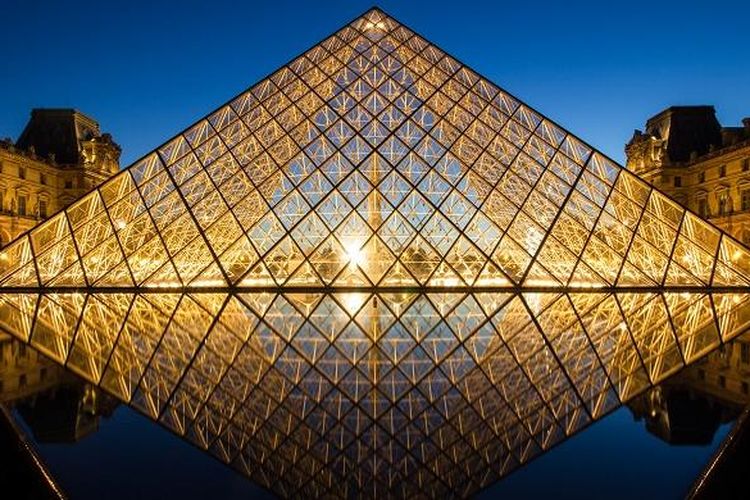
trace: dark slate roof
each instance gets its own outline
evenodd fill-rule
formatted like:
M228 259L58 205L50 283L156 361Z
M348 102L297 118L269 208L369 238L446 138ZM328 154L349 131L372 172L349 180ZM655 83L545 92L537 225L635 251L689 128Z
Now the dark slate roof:
M16 144L19 149L28 150L33 148L38 156L46 158L53 154L57 163L62 164L75 164L79 162L80 141L101 135L98 123L93 119L74 109L53 109L33 109L29 121Z
M667 154L670 162L684 162L689 160L693 151L700 156L707 153L713 148L719 148L722 144L721 127L715 116L715 110L713 106L672 106L655 115L647 121L646 132L656 137L667 141Z

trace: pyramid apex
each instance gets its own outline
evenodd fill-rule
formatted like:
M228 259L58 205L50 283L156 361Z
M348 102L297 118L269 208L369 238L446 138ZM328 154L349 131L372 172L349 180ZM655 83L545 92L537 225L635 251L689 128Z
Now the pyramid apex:
M378 6L373 6L360 15L355 22L357 28L364 31L375 29L383 31L389 31L395 28L399 24L395 22L391 16L390 16Z
M376 5L373 5L368 9L364 12L363 16L366 15L373 13L379 13L385 15L387 15L384 10L380 7Z

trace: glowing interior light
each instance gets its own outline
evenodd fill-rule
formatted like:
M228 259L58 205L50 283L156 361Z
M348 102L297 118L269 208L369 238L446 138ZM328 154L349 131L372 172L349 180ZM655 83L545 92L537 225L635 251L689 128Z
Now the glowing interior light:
M368 294L362 293L356 293L349 292L340 295L342 305L351 316L357 313L363 305L368 297Z
M553 280L548 279L544 279L536 278L538 279L530 278L524 282L523 286L540 287L552 287L560 285Z
M453 277L447 278L435 279L435 284L442 286L447 286L451 287L462 286L464 283L460 279Z
M365 23L364 28L366 30L376 29L383 30L385 29L385 23L381 21L374 23L373 22L369 22Z
M121 230L125 228L127 224L124 220L119 219L116 223L116 226L118 230Z
M345 244L344 247L348 260L351 265L359 265L363 264L365 260L365 256L360 244L358 241L352 241Z
M197 286L203 286L207 287L214 286L218 287L224 285L225 283L224 281L216 279L205 279L201 280L197 280L193 282L192 281L192 285Z
M148 288L166 289L167 288L179 288L180 284L178 283L160 282L156 283L145 283L141 286Z

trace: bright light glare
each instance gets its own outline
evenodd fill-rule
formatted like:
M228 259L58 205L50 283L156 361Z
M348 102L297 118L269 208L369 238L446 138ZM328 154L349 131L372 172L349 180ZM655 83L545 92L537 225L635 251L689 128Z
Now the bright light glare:
M351 265L360 265L364 263L365 257L364 253L359 242L357 241L352 241L344 245L345 251L348 259Z
M350 315L355 315L361 308L365 302L369 295L365 293L355 293L349 292L337 296L341 299L342 304L346 310Z

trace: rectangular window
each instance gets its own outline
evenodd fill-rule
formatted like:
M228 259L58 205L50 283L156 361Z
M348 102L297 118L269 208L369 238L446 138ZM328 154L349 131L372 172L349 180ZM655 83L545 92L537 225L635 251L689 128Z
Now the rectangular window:
M674 187L681 187L682 185L681 176L675 176L674 179Z
M40 200L39 203L39 217L43 219L46 219L48 215L47 214L47 201L45 200Z
M46 185L47 183L46 175L44 173L40 173L40 182L42 185Z
M0 212L4 211L5 207L4 202L4 194L1 190L0 193Z
M18 170L18 177L21 179L26 179L26 169L23 167L19 167Z
M719 378L719 383L720 387L725 388L726 386L726 378L724 375L720 375Z
M18 214L22 216L26 216L26 197L24 196L18 196Z
M73 181L70 179L66 179L65 182L65 189L72 189L73 187Z
M726 176L726 165L720 165L719 170L719 177L722 178Z
M708 216L708 206L707 199L705 198L699 198L697 201L697 211L699 216L705 218Z
M731 208L728 202L728 195L726 191L718 194L718 215L721 216L728 214Z
M743 342L741 343L740 344L740 352L741 362L744 364L750 364L750 344Z
M750 189L746 189L742 191L741 192L741 205L742 211L746 211L750 210Z
M698 175L698 182L700 183L704 183L705 181L705 172L700 172Z
M742 171L745 172L750 171L750 158L746 158L742 160Z

